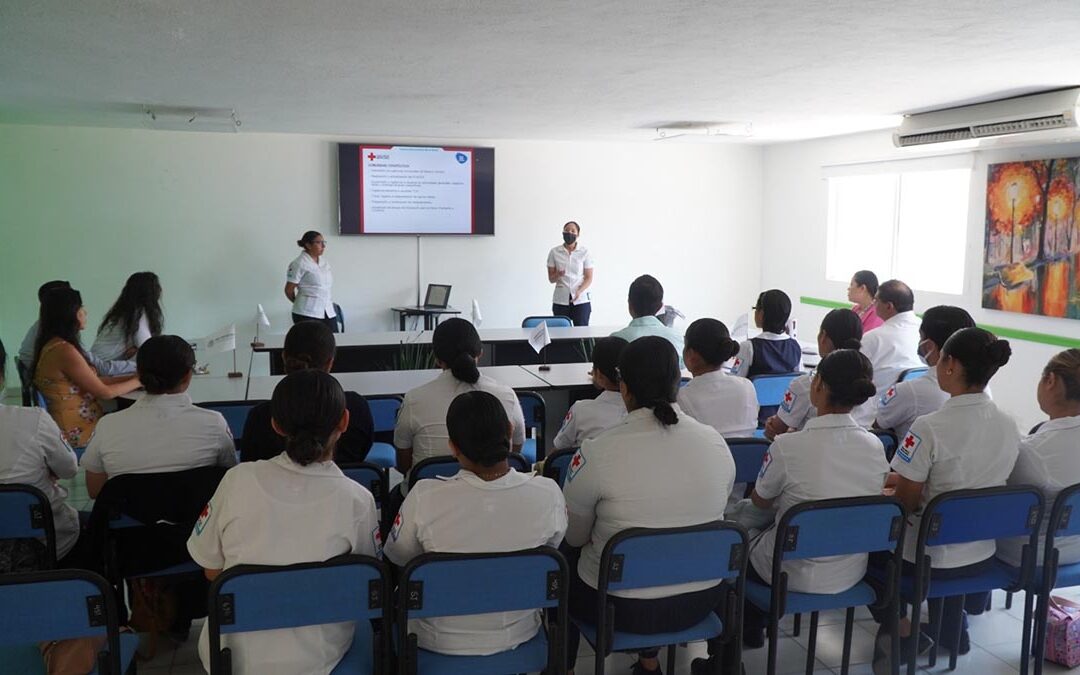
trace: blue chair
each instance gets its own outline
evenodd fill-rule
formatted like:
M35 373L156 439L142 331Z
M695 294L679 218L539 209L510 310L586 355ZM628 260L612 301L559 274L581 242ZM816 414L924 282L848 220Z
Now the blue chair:
M919 378L923 376L927 373L928 369L927 367L919 367L915 368L907 369L901 372L897 379L897 383L911 380Z
M377 507L381 508L388 498L389 488L388 470L378 465L370 462L358 462L341 464L338 466L347 477L366 488L372 493Z
M526 439L521 452L532 464L543 459L546 455L545 435L546 427L546 408L544 400L539 393L527 391L518 391L517 396L523 412L526 426Z
M735 462L736 472L735 483L753 483L757 480L765 455L768 451L770 443L766 438L731 438L725 439Z
M564 485L566 476L572 459L578 448L569 448L554 452L545 459L543 470L543 476L556 481L561 487Z
M759 406L759 426L764 426L764 422L769 416L774 415L782 402L792 380L799 376L803 373L793 372L793 373L758 375L749 378L754 386Z
M877 436L882 443L887 461L891 462L898 446L898 440L894 431L885 429L870 429L871 433Z
M399 395L382 395L365 397L369 405L374 423L374 442L366 458L367 461L389 469L396 465L396 453L393 443L393 434L396 424L399 411L403 401L403 397Z
M597 590L599 622L596 626L570 617L595 650L594 674L603 675L606 656L612 652L635 651L667 645L667 672L674 673L675 649L676 644L720 638L735 641L736 659L741 660L742 609L746 569L747 535L736 523L716 521L699 525L668 529L634 528L621 531L610 539L601 554ZM734 580L725 604L727 611L722 620L715 612L685 631L645 635L616 631L614 611L607 598L609 592L712 580Z
M455 554L434 553L424 554L409 562L402 571L398 589L397 616L399 659L399 674L404 675L503 675L507 673L562 672L565 655L569 577L567 562L555 548L543 546L534 549L504 553ZM556 608L556 619L529 641L513 649L486 656L463 656L439 654L418 647L416 635L408 632L408 620L413 619L541 609ZM477 579L483 579L483 592L476 592Z
M246 400L242 401L222 401L198 403L198 407L219 412L225 419L235 442L239 443L242 437L245 424L250 411L256 406L264 402L264 400Z
M52 509L47 497L37 488L29 485L15 484L0 484L0 540L23 539L43 540L45 550L44 569L53 569L56 565L56 540Z
M419 480L454 476L460 469L460 465L454 457L450 455L426 458L414 465L408 475L408 485L410 490ZM509 462L511 468L519 472L528 473L532 471L531 465L525 457L519 453L510 453Z
M96 668L92 672L97 675L122 675L132 662L138 645L138 635L131 633L119 634L115 592L104 579L94 573L78 570L56 570L23 574L0 575L0 656L3 660L2 671L13 673L45 673L38 642L75 638L105 638L104 648L98 655Z
M372 557L359 555L345 555L326 561L283 566L240 565L225 570L210 586L207 618L211 675L232 673L230 649L222 647L222 635L351 621L356 621L353 643L331 674L376 674L388 672L391 585L388 570L384 563ZM384 629L377 634L373 629L371 619L381 619Z
M528 316L522 322L522 328L533 328L543 323L547 324L548 328L559 327L573 327L573 323L570 318L561 316Z
M1017 486L952 491L937 496L924 508L919 529L915 557L917 568L915 575L903 575L900 585L901 597L912 605L911 625L920 626L921 601L929 599L946 598L1001 589L1016 592L1030 587L1035 573L1035 553L1044 505L1041 493L1036 488ZM927 547L1017 537L1029 538L1023 553L1023 563L1020 568L1013 568L997 560L989 571L953 579L932 579ZM1026 673L1027 661L1031 652L1031 632L1026 630L1022 636L1021 659L1021 673ZM915 675L917 641L912 639L907 675ZM948 645L950 652L950 670L955 669L958 655L958 644ZM1026 608L1024 624L1031 626L1030 605ZM929 661L931 668L936 664L936 650L931 650ZM940 607L938 621L930 621L940 629ZM939 635L930 635L937 644ZM958 626L956 632L958 643L960 631Z
M1034 669L1035 675L1041 675L1044 660L1048 605L1051 592L1056 588L1080 586L1080 563L1059 565L1059 551L1056 545L1058 537L1068 537L1080 535L1080 517L1072 518L1073 510L1080 514L1080 484L1076 484L1061 491L1056 498L1049 517L1045 543L1044 564L1041 570L1036 570L1033 589L1027 593L1028 604L1033 593L1037 596L1038 605L1034 615ZM1031 633L1031 625L1026 621L1032 612L1025 605L1025 633Z
M746 599L769 616L767 674L772 675L776 672L779 621L787 613L810 613L807 671L813 671L819 614L821 610L846 609L845 627L841 673L848 673L855 607L876 604L898 608L896 600L897 577L902 565L903 538L906 521L903 508L895 498L875 496L820 500L798 504L789 509L777 524L770 585L747 581ZM832 556L870 553L886 550L893 555L886 581L886 590L879 599L871 586L864 581L841 593L823 594L789 591L782 562ZM899 654L899 637L893 643L893 654ZM898 673L898 660L894 660L893 673Z

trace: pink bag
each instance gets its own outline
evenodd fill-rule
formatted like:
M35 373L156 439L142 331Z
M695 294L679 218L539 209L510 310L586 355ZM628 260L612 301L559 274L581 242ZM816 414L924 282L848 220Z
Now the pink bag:
M1070 668L1080 665L1080 604L1058 596L1051 596L1048 609L1046 638L1045 643L1045 659Z

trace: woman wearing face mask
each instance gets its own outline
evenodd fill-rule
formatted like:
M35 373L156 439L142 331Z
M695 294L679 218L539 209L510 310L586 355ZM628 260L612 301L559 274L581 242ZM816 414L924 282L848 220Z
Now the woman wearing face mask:
M547 273L549 283L555 284L553 299L553 315L569 317L575 326L588 326L591 313L591 297L588 291L593 279L593 261L588 250L579 244L580 227L576 222L570 221L565 224L562 231L563 243L550 251L547 260Z
M920 327L920 340L918 351L920 359L930 367L924 376L892 385L878 397L875 427L894 430L898 439L903 439L916 418L939 410L950 396L939 387L936 366L940 358L942 346L957 331L975 326L975 322L967 311L959 307L947 306L934 306L924 313Z

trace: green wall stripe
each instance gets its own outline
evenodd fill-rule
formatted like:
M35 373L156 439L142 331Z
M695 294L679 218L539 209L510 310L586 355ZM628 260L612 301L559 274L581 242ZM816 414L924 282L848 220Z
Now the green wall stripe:
M1000 337L1027 341L1066 348L1080 348L1080 339L1057 335L1041 333L1005 327L982 324L977 324L982 328L991 332ZM799 301L803 304L833 309L842 308L850 308L852 304L811 297L801 296Z

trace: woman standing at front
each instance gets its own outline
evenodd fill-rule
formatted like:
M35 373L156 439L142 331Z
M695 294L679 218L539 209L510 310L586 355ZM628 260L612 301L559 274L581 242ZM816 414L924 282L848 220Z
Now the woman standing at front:
M294 323L309 320L318 320L324 322L332 331L337 332L336 312L331 298L332 274L329 263L324 258L326 240L318 231L307 231L296 244L305 250L289 264L284 294L293 303L292 314Z
M579 244L580 227L576 222L570 221L565 224L562 232L563 244L555 247L550 251L547 260L547 270L549 283L555 284L553 299L553 315L569 317L575 326L588 326L591 313L591 297L588 291L593 279L593 261L588 250Z

